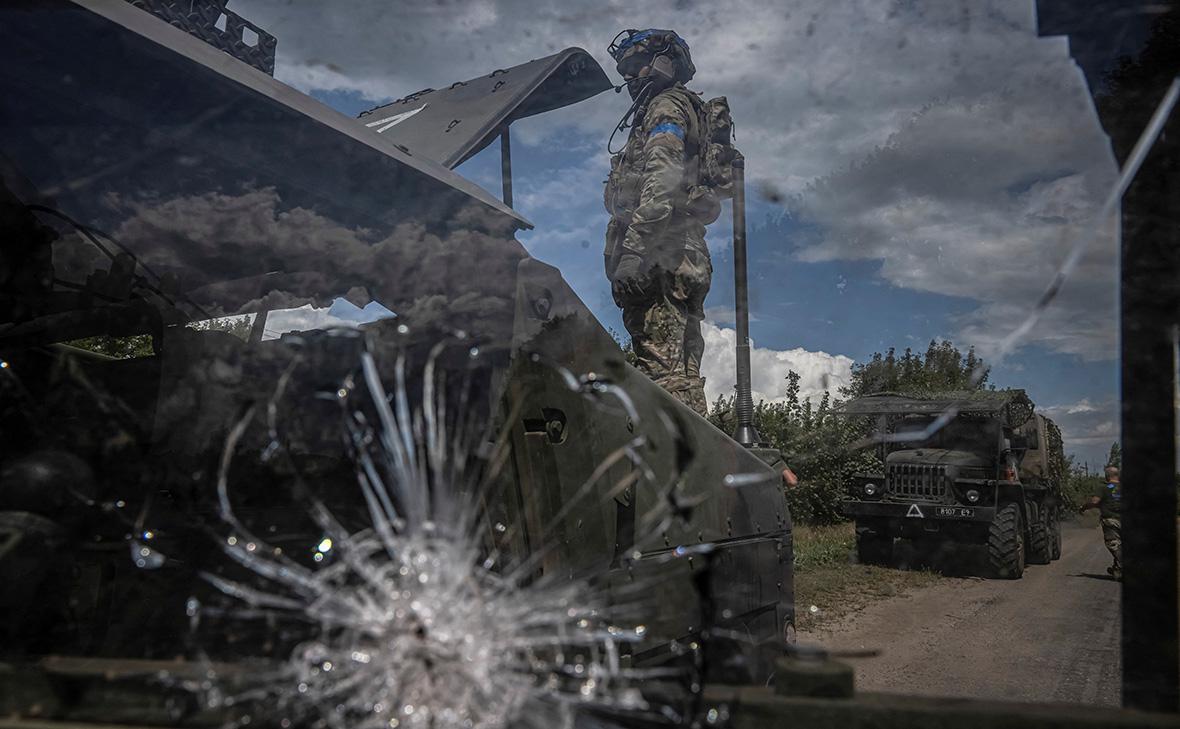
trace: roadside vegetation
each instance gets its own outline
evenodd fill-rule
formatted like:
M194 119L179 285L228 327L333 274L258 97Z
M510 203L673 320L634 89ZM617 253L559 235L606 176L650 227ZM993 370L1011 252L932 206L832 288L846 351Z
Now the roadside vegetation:
M928 586L942 579L938 573L928 570L900 570L883 567L854 564L852 556L855 550L855 537L852 523L845 523L824 526L796 526L794 533L796 627L801 632L813 632L863 608L873 602L903 594L911 590Z

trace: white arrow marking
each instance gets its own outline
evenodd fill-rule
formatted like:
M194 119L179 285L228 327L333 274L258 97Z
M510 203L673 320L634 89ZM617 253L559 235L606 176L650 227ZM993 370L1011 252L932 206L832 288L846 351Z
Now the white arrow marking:
M424 103L422 106L412 110L371 122L366 124L366 128L379 127L374 131L381 133L409 118L426 108L428 104Z
M906 515L907 517L916 518L924 518L924 515L920 509L917 504L913 504L909 509Z

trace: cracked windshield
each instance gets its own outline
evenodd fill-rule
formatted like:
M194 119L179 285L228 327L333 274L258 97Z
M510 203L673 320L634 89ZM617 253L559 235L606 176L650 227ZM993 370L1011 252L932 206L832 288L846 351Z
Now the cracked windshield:
M0 4L0 710L5 729L149 727L332 729L567 727L1180 727L1180 621L1177 610L1177 335L1180 283L1180 6L1164 0L770 0L620 2L179 0L22 0Z

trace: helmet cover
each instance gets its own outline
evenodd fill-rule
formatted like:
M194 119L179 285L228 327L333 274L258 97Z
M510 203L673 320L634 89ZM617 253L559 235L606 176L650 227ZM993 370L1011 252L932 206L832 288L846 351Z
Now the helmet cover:
M683 83L689 81L695 74L695 67L692 63L689 46L674 30L650 29L643 30L627 29L617 35L608 48L608 52L616 62L616 70L623 76L633 76L652 61L657 55L667 55L673 62L676 68L676 80Z

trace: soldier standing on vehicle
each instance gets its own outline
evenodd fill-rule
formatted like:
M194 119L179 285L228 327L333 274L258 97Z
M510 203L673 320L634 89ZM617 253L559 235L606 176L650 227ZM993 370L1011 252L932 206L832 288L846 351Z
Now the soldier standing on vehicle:
M615 131L631 127L625 147L613 156L603 199L611 218L606 231L605 266L615 302L622 310L623 324L630 335L638 367L657 384L703 416L707 408L699 365L705 345L700 331L704 301L711 284L712 266L705 240L705 226L719 217L720 198L732 193L724 188L724 173L711 176L709 170L718 171L718 150L727 146L732 127L724 97L706 102L683 85L696 74L687 43L672 30L623 30L608 49L634 102Z
M1109 465L1105 470L1106 482L1098 488L1085 504L1080 508L1082 514L1094 507L1100 509L1100 520L1105 544L1113 556L1114 563L1107 571L1117 580L1121 580L1121 487L1119 469Z

